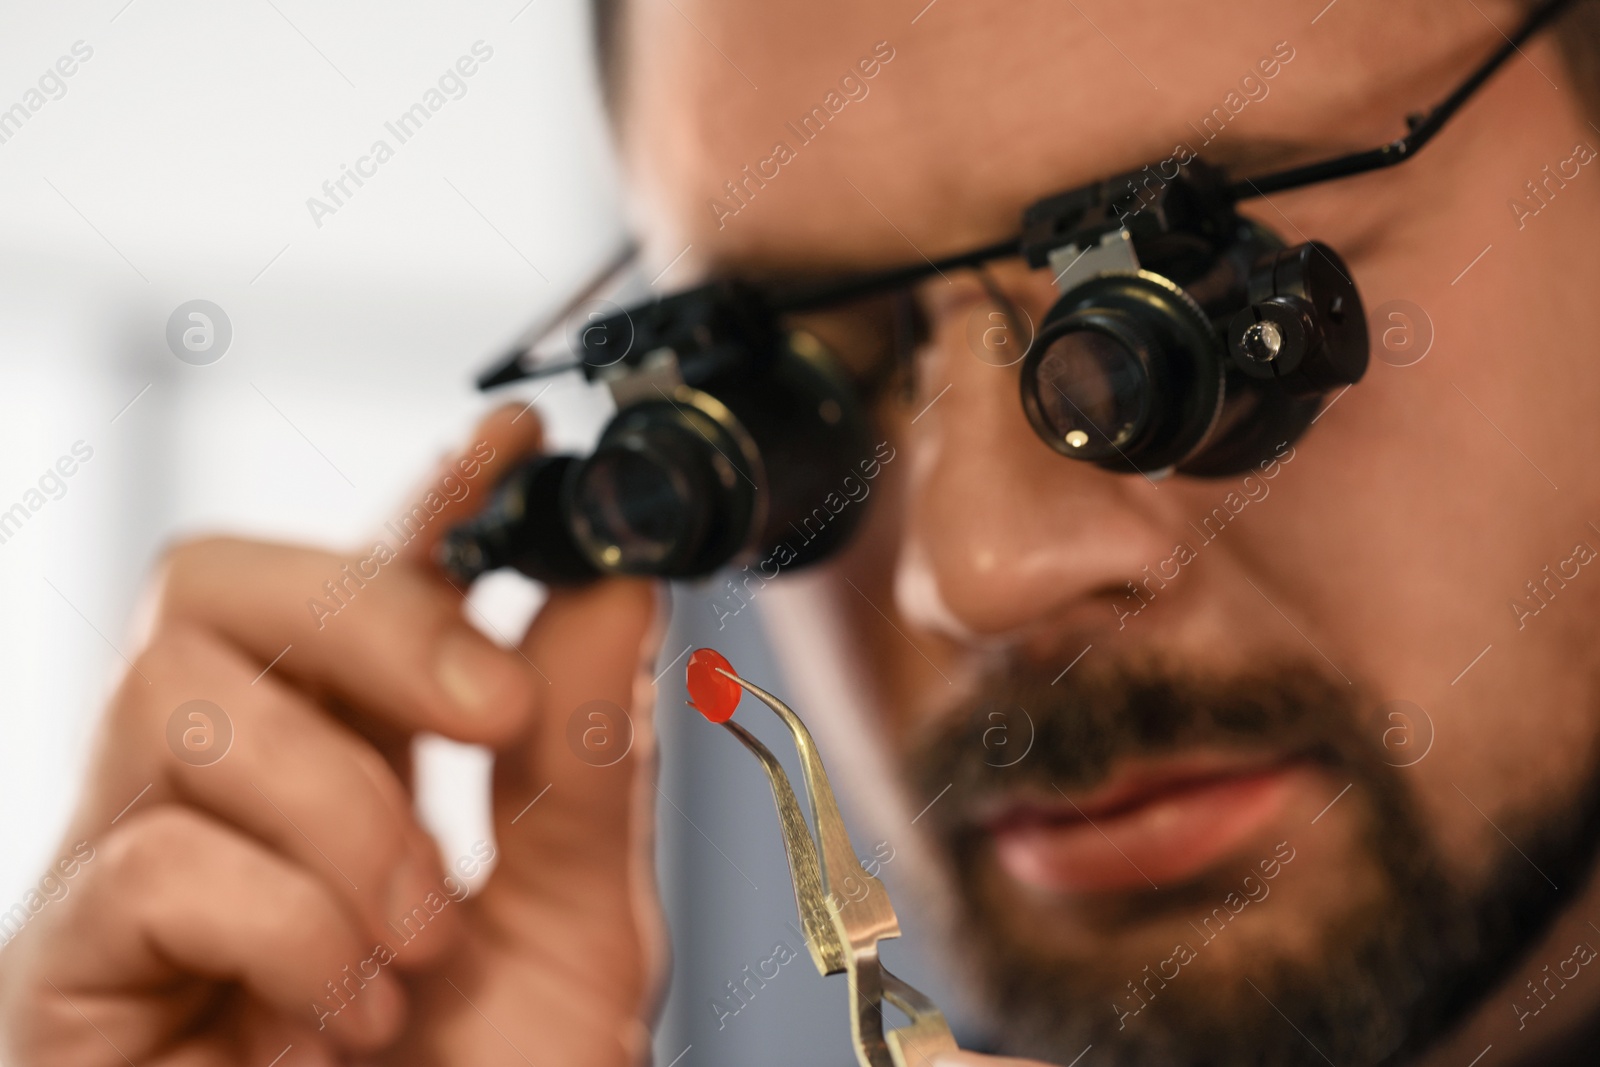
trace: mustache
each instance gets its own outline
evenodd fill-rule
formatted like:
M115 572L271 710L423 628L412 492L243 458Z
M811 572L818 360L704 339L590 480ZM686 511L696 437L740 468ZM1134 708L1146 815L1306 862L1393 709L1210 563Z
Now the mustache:
M1339 770L1369 807L1361 826L1362 850L1400 891L1358 947L1347 971L1330 963L1322 980L1290 968L1281 977L1273 1000L1316 1014L1325 1012L1324 985L1346 991L1344 1012L1331 1032L1316 1034L1321 1046L1349 1054L1341 1062L1378 1063L1405 1039L1405 1025L1391 1006L1386 1016L1361 995L1408 1007L1434 996L1452 1002L1426 1011L1434 1019L1453 1020L1482 988L1472 981L1429 982L1431 975L1464 971L1442 946L1477 944L1458 908L1417 912L1417 902L1453 900L1439 880L1432 851L1401 772L1387 758L1376 704L1367 693L1307 662L1271 660L1249 673L1224 676L1147 657L1082 666L1059 681L1021 661L1003 664L978 691L984 694L944 720L915 746L904 764L907 785L925 797L950 787L921 821L954 892L954 938L973 963L973 979L988 1022L1006 1035L1007 1052L1050 1059L1093 1042L1119 1063L1301 1062L1303 1049L1291 1045L1272 1052L1251 1009L1220 1020L1206 1013L1207 998L1163 1001L1164 1023L1131 1035L1108 1025L1109 1011L1090 1008L1123 993L1117 975L1092 959L1067 964L1016 931L1007 917L1011 902L987 874L987 830L977 821L984 810L1019 794L1093 789L1121 762L1208 749L1313 761ZM1188 887L1167 887L1158 898L1128 905L1120 914L1123 920L1151 921L1194 900ZM1368 977L1369 966L1388 976L1381 991Z
M1260 673L1209 678L1149 660L1081 668L1056 682L1045 672L1017 660L1006 664L977 688L983 695L947 717L915 745L902 765L907 787L917 796L931 796L949 786L947 800L929 813L930 821L947 836L968 829L972 813L1011 794L1093 789L1123 760L1158 757L1203 748L1280 754L1349 768L1363 778L1387 778L1381 731L1363 720L1362 709L1373 705L1356 686L1334 679L1310 663L1276 664Z
M1305 662L1266 661L1252 674L1211 675L1170 663L1131 660L1075 670L1059 682L1021 662L1004 664L977 690L983 694L943 720L909 750L903 765L907 785L925 798L949 790L921 819L953 890L952 941L967 962L981 1011L1010 1054L1065 1061L1086 1043L1104 1047L1109 1063L1306 1063L1305 1040L1334 1063L1406 1063L1485 1001L1588 882L1600 857L1600 744L1592 744L1581 785L1521 816L1532 827L1496 856L1487 874L1468 885L1451 872L1405 779L1412 755L1385 742L1387 720L1372 695ZM1331 940L1314 967L1281 961L1270 982L1271 1010L1204 989L1163 992L1162 1013L1137 1033L1115 1025L1102 1003L1123 993L1121 964L1060 957L1012 919L1014 900L986 874L984 830L972 820L978 804L1020 789L1092 789L1123 759L1160 756L1201 746L1318 759L1348 777L1361 804L1358 850L1382 872L1385 898ZM1152 921L1188 900L1174 887L1170 901L1150 900L1121 916ZM1278 1015L1298 1021L1293 1031L1277 1032Z

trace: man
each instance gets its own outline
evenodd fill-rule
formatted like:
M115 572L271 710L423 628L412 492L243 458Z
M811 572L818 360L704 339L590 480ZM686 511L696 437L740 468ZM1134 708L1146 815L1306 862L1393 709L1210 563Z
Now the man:
M1512 60L1420 155L1403 166L1253 201L1242 210L1293 243L1315 237L1342 253L1372 314L1373 367L1302 436L1251 479L1140 478L1068 461L1042 445L1019 411L1016 373L972 344L1003 297L1037 323L1056 297L1049 273L1011 262L934 277L917 290L929 331L906 383L875 398L878 425L897 450L864 533L827 570L775 586L766 608L817 700L861 692L849 714L906 783L884 807L913 815L952 902L960 953L1001 1051L1083 1063L1559 1063L1589 1048L1600 991L1600 891L1588 883L1600 825L1600 679L1591 636L1600 607L1600 470L1595 469L1600 198L1594 80L1600 13L1584 2ZM665 953L649 868L651 742L643 714L627 757L604 769L574 759L564 739L572 710L595 698L645 708L660 607L649 584L616 580L552 595L516 651L496 648L462 622L459 594L427 565L430 542L482 499L472 494L446 508L376 579L341 586L353 557L278 545L207 541L176 548L159 575L142 652L114 698L69 842L93 847L71 895L39 913L0 959L6 1063L265 1063L291 1043L296 1062L635 1064L644 1056ZM613 116L653 255L706 274L817 275L933 259L1013 233L1020 210L1043 196L1171 156L1175 141L1241 176L1384 143L1451 88L1527 14L1520 3L1057 3L634 3L608 19ZM493 746L499 866L483 892L464 902L410 810L403 752L421 728ZM226 760L205 767L179 758L166 733L174 708L200 697L228 708L235 732ZM439 477L492 478L539 439L512 411L493 414ZM328 582L347 591L336 618L308 619L303 602ZM849 101L797 135L789 126L835 91ZM777 142L791 150L758 184L743 177Z

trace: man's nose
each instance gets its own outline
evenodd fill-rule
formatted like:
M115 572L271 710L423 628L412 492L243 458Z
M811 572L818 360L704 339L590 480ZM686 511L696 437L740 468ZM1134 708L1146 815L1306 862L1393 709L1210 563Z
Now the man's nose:
M904 617L920 627L957 632L951 636L1025 637L1029 631L1060 626L1094 628L1117 621L1113 605L1128 602L1128 582L1173 551L1173 502L1163 502L1161 484L1138 474L1115 473L1059 455L1036 437L1020 407L1017 366L995 366L969 351L963 322L938 328L922 394L930 397L948 384L948 390L909 427L911 470L904 546L896 572L896 598Z

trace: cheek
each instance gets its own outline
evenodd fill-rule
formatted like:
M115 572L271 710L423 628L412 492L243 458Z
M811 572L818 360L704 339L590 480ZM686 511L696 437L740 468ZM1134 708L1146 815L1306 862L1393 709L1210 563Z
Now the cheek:
M1527 852L1537 831L1548 829L1558 836L1576 831L1584 792L1593 787L1596 766L1597 696L1590 672L1572 671L1572 662L1499 641L1455 688L1474 682L1473 690L1454 699L1440 697L1432 713L1435 735L1433 749L1416 766L1400 771L1417 796L1425 824L1447 864L1467 877L1482 877L1491 861L1522 862L1505 837ZM1560 884L1560 874L1547 871Z

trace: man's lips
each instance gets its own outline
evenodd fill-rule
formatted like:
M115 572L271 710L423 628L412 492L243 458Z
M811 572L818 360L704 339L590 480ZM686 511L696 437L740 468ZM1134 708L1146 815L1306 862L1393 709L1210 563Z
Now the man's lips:
M984 822L1002 869L1021 884L1054 893L1079 894L1158 888L1186 883L1234 853L1281 813L1297 791L1316 787L1314 771L1300 760L1222 766L1213 761L1148 767L1120 773L1106 786L1087 794L1014 804Z

